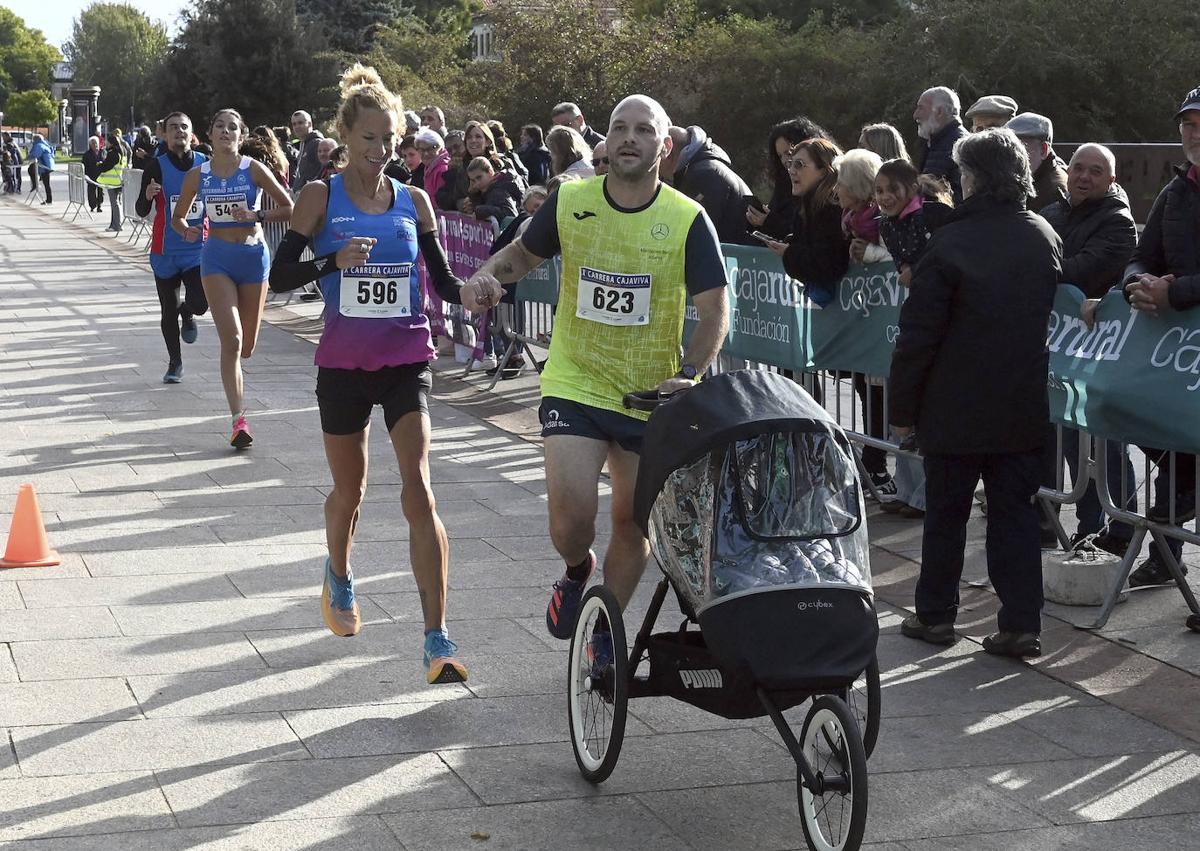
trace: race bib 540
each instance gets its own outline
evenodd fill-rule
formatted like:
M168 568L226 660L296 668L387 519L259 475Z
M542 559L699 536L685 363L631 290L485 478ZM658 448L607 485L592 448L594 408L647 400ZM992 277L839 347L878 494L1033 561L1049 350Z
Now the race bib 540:
M576 317L583 319L613 326L630 326L647 325L649 321L652 275L612 273L581 266L578 289Z
M225 223L232 223L237 221L233 215L235 211L248 209L244 193L226 195L209 195L206 201L207 212L210 222Z
M342 270L341 277L339 312L343 316L361 318L400 318L413 316L411 285L412 263L398 264L369 264Z

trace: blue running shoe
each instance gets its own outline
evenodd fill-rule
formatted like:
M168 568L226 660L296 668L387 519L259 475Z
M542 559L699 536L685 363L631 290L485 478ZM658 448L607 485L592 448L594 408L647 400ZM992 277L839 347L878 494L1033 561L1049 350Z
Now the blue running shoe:
M176 384L181 383L184 370L182 363L171 363L163 377L163 383L168 384Z
M325 624L336 636L349 637L357 634L361 628L361 620L359 608L355 599L352 573L344 578L336 576L332 570L331 558L327 558L325 568L325 577L322 595L322 613Z
M594 551L588 551L589 564L587 577L580 581L572 580L566 574L554 584L551 598L548 605L546 617L546 624L549 632L554 638L569 639L574 628L584 590L596 567L596 557Z
M182 318L181 337L184 343L191 344L195 343L198 337L198 328L194 317L189 315Z
M607 627L597 624L588 645L588 657L591 664L591 672L594 679L603 675L606 669L614 663L614 651L611 633Z
M444 629L435 629L426 633L424 648L424 661L428 684L446 684L467 681L468 673L464 664L456 658L457 646L448 636Z

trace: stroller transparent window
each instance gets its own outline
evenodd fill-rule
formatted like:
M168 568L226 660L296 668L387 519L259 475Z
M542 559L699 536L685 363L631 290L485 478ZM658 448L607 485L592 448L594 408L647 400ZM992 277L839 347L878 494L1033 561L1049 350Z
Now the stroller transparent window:
M867 529L860 521L862 504L853 458L827 432L774 433L734 443L670 474L651 512L651 542L658 561L684 599L697 611L721 598L746 591L783 587L837 585L870 589Z
M751 535L767 538L789 538L845 535L859 523L859 494L854 462L828 433L793 432L768 434L735 443L725 462L732 467L723 478L730 487L738 488L746 526Z

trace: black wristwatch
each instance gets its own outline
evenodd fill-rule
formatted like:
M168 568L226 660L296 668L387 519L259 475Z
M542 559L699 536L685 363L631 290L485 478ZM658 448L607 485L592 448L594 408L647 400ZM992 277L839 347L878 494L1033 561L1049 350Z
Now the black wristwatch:
M699 372L695 366L688 364L683 364L677 373L675 377L686 378L684 379L695 381Z

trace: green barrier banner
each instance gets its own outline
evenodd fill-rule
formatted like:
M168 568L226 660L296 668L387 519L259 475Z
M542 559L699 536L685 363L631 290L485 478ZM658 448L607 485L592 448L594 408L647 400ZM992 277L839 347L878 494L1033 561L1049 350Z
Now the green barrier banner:
M561 273L561 258L555 257L544 262L538 267L527 274L517 285L516 297L519 301L552 305L557 305Z
M1120 293L1109 293L1100 304L1093 328L1089 330L1080 318L1080 306L1086 296L1070 284L1059 286L1047 333L1050 356L1050 404L1053 419L1097 434L1142 446L1200 453L1200 308L1182 312L1168 310L1155 317L1130 308Z
M803 286L785 273L777 255L765 248L723 245L730 294L730 331L722 351L730 356L796 370L807 370L811 358L810 339L807 326L810 311L804 308ZM688 306L688 326L693 325L696 318L694 307Z
M811 323L811 363L815 368L864 373L885 378L889 373L892 353L899 331L900 310L907 291L900 283L897 270L891 262L866 265L854 264L839 285L837 297L822 309L813 308Z
M1094 327L1089 330L1078 316L1084 293L1071 285L1059 286L1048 329L1050 411L1056 422L1129 443L1163 449L1200 453L1200 308L1184 312L1169 310L1156 317L1132 310L1119 293L1110 293L1099 306ZM852 265L834 300L820 309L803 296L803 286L784 272L779 258L765 248L724 245L731 310L731 330L722 351L729 356L799 371L838 370L887 377L899 326L899 314L906 292L892 263ZM558 275L546 263L522 282L520 296L547 303L557 293ZM697 317L689 301L684 337L688 339ZM545 270L545 279L532 279Z

